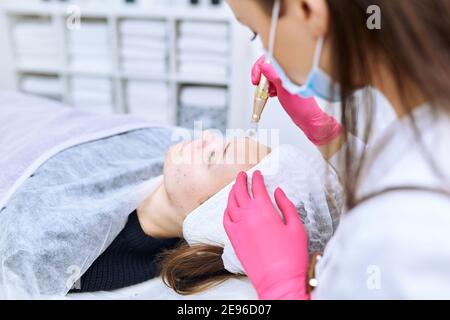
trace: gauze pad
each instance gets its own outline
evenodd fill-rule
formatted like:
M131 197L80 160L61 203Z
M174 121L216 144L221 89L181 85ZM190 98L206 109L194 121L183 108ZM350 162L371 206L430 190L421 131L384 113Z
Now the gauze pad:
M281 187L289 198L295 205L308 233L309 245L309 252L322 251L328 241L336 230L343 205L342 189L334 172L322 158L305 152L292 146L283 145L274 150L256 166L247 172L249 177L249 191L251 186L251 177L254 171L259 170L263 173L266 186L274 204L273 194L277 187ZM183 232L185 240L191 245L200 244L206 244L223 247L224 251L222 257L225 269L232 273L238 274L245 274L244 270L234 251L223 225L223 216L227 203L228 196L234 181L187 216L183 225Z

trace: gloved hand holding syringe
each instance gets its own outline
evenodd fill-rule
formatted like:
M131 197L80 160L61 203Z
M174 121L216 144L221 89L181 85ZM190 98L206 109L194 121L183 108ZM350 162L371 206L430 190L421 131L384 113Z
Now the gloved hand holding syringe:
M283 83L274 65L274 51L277 28L278 17L280 14L280 6L275 4L272 14L272 22L271 31L269 37L269 46L268 54L264 55L257 60L252 69L252 83L256 86L251 123L257 137L258 135L258 129L261 118L269 97L277 96L282 106L293 121L304 133L311 142L317 146L326 146L339 137L341 133L341 126L337 120L323 111L314 98L304 98L299 95L290 93L283 87Z
M254 96L253 112L251 122L252 126L255 131L256 136L258 136L259 123L263 112L270 96L269 89L270 89L270 85L269 81L264 75L260 75L259 81L255 84L256 88ZM272 23L269 41L269 54L265 56L265 63L270 64L274 51L274 50L278 20L277 18L280 13L280 5L276 5L272 13Z

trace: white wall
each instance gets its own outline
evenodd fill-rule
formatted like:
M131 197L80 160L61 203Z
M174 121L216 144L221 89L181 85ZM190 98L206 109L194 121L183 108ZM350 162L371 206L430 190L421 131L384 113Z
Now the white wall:
M11 49L9 43L7 28L6 24L6 20L3 13L0 8L0 89L10 89L14 88L14 78L12 70L12 64Z
M312 145L308 142L302 133L293 123L281 107L275 97L269 101L260 124L260 129L279 129L281 143L288 143L307 148L313 149ZM243 82L247 84L242 88L242 92L236 93L236 99L242 100L242 108L239 110L233 110L234 113L231 118L240 120L233 122L244 128L250 125L253 100L254 87L251 83L251 79L250 75L253 62L262 54L261 44L257 39L252 45L250 52L248 52L247 62L244 66L240 65L233 66L236 68L244 68L245 72L248 76L247 81ZM12 68L13 59L10 46L5 18L0 8L0 89L13 89L15 86L15 80ZM250 41L250 32L244 27L241 28L243 34L242 41Z

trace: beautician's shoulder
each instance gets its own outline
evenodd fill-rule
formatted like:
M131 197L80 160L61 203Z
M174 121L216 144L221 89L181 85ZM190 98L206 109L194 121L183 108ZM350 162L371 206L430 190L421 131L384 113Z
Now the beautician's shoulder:
M321 291L323 297L330 296L348 298L376 299L393 298L405 299L428 298L450 298L450 275L444 266L450 265L450 252L444 248L450 248L450 198L440 194L421 191L398 191L384 194L367 201L346 214L343 218L332 242L331 258L325 268L324 287Z

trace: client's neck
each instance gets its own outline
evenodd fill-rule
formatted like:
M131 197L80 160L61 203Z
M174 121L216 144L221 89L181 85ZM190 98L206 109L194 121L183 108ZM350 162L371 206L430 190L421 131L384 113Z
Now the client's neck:
M157 238L182 238L182 225L184 220L182 214L178 212L179 210L171 204L165 189L164 183L161 184L139 207L137 211L140 224L144 232L148 235Z

